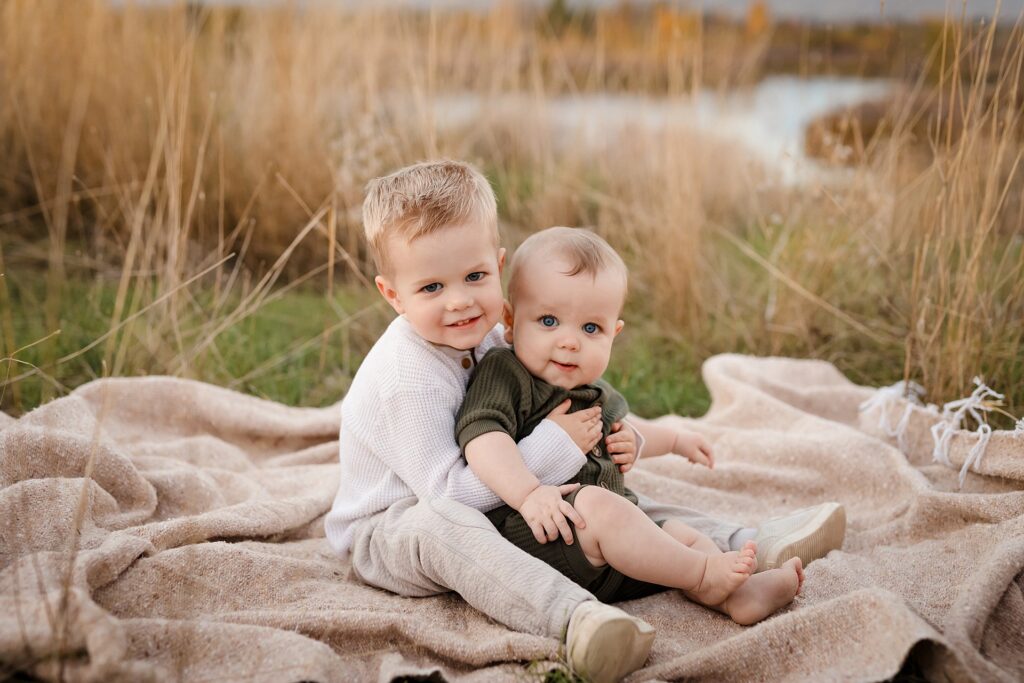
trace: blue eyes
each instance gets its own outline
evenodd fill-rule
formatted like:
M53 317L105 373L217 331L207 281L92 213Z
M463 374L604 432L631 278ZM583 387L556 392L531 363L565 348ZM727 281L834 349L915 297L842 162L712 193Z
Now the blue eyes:
M555 316L551 315L545 315L538 318L538 322L545 328L553 328L558 326L559 322ZM582 330L589 335L594 335L601 331L601 328L597 323L589 322L582 325Z
M421 287L419 291L430 294L437 293L445 286L438 282L435 282ZM468 282L474 283L479 282L486 277L487 273L483 271L476 271L468 274L465 279Z

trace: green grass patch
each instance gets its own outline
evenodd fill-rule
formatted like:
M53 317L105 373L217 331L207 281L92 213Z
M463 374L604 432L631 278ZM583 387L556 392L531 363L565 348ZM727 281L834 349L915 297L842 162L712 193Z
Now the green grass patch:
M163 374L193 378L290 405L323 407L341 399L366 353L393 316L376 293L354 285L337 288L331 299L314 287L290 291L232 323L227 317L239 306L240 296L231 296L217 309L212 288L194 290L178 301L176 326L169 321L170 311L165 304L155 306L113 335L111 354L105 341L69 361L55 365L55 361L84 349L109 331L116 301L117 281L96 277L68 277L59 298L59 334L15 354L19 363L0 363L0 376L14 377L38 366L40 371L2 389L0 409L16 416L105 374L128 376ZM634 323L619 339L606 377L625 394L635 412L648 417L670 412L697 416L706 411L710 399L699 377L700 360L688 348L659 334L649 323ZM52 334L42 312L47 300L45 274L37 271L8 272L15 350ZM152 282L137 280L127 294L137 310L160 297ZM207 344L205 340L223 325L222 329Z
M322 406L340 400L366 352L391 318L390 309L378 304L379 296L362 288L339 288L330 299L314 288L292 291L259 306L246 316L229 317L239 308L242 296L229 296L218 309L212 289L199 289L180 299L173 324L169 304L158 304L119 330L107 340L65 362L55 362L88 347L110 330L118 283L100 278L68 278L58 301L59 333L16 353L17 363L0 363L0 377L14 377L37 368L31 375L1 389L0 410L17 415L108 373L124 376L166 374L197 379L291 405ZM6 344L16 350L52 335L42 312L47 297L44 274L28 271L8 274L14 338ZM125 308L122 319L158 298L151 282L136 282L128 291L128 300L139 302ZM5 348L3 358L12 352Z
M605 378L627 398L631 411L644 417L654 417L669 413L697 417L706 412L710 405L710 395L702 381L700 371L701 359L684 343L660 334L650 326L641 323L622 333L617 341Z

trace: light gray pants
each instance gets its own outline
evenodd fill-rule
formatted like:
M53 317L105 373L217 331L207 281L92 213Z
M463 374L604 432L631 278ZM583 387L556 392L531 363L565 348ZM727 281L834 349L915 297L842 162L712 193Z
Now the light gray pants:
M501 536L481 512L451 500L439 499L418 501L408 497L394 504L386 510L355 524L350 564L357 577L368 584L406 596L421 597L452 591L459 593L470 605L514 630L563 639L570 615L580 603L595 597L553 568L512 545ZM741 526L712 519L692 509L658 503L639 495L639 506L655 521L676 517L709 537L724 550L729 550L729 537Z

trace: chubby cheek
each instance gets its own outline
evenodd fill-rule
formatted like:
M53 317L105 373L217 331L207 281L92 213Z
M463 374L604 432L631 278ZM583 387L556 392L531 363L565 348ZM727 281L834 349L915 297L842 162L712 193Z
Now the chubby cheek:
M447 331L443 324L444 310L439 307L418 306L414 308L407 308L405 315L412 325L420 335L433 341L437 341L436 337L443 334Z
M532 374L537 375L541 372L546 364L542 352L541 346L536 339L533 339L528 336L513 334L513 342L517 356L523 364Z
M601 348L592 354L590 361L587 368L587 374L592 376L588 380L589 383L597 380L603 375L609 364L610 358L610 348Z
M503 308L504 301L501 290L493 291L480 296L478 300L485 318L494 324L500 320Z
M433 326L441 326L444 316L444 310L440 307L420 307L415 313L416 318L423 324Z

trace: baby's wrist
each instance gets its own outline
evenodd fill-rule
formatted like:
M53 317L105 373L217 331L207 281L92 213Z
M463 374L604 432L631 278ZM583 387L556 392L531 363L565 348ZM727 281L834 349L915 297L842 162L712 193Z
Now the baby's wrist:
M539 488L541 484L540 481L534 478L533 482L524 484L517 493L510 497L510 501L507 501L512 508L519 511L531 494Z

